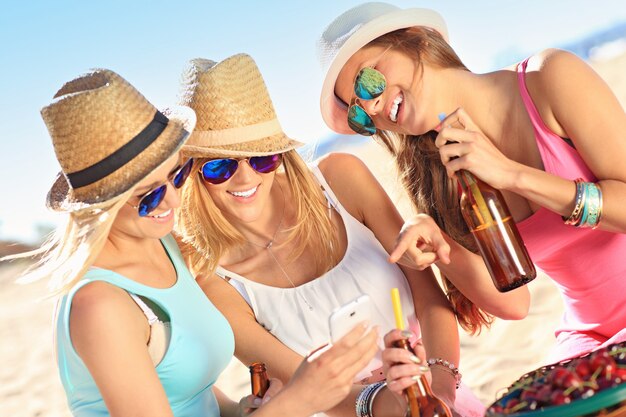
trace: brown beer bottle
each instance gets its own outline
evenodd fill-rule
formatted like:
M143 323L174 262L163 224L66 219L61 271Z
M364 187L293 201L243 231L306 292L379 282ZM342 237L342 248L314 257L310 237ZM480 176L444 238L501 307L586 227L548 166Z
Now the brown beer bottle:
M501 292L506 292L526 284L536 278L536 271L503 197L500 191L480 180L467 170L461 170L456 173L462 192L460 203L461 211L465 221L474 237L496 288Z
M260 362L256 362L249 366L251 377L251 387L252 395L262 398L265 394L269 386L269 380L267 375L266 368L265 364Z
M425 376L421 375L414 385L410 386L404 390L405 396L407 400L407 411L405 417L453 417L448 407L444 402L434 395L428 382ZM393 344L397 347L405 349L413 352L407 339L400 339Z

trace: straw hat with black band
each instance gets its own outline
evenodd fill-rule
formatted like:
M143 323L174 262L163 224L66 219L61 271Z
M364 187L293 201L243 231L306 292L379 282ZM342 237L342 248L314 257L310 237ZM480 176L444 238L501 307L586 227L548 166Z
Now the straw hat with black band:
M336 96L334 91L337 78L341 70L353 54L373 40L385 34L401 29L417 26L429 27L440 33L444 39L448 42L448 33L445 21L436 11L423 8L416 8L402 9L390 4L379 2L363 3L346 11L331 22L324 31L318 42L318 57L322 66L326 73L321 92L320 105L323 119L330 128L336 132L344 134L356 134L347 124L347 106Z
M160 112L131 85L115 72L105 69L95 69L68 82L55 94L53 102L42 109L41 113L52 139L54 150L62 169L47 196L47 206L56 211L73 211L102 205L132 188L178 151L192 132L195 124L195 116L193 110L183 107L173 108L165 112Z
M183 148L185 153L196 158L232 157L244 157L270 155L284 152L294 149L303 144L288 137L282 130L264 81L255 61L248 54L237 54L217 63L210 60L199 58L191 60L188 67L183 74L180 103L190 107L196 112L197 118L196 128Z

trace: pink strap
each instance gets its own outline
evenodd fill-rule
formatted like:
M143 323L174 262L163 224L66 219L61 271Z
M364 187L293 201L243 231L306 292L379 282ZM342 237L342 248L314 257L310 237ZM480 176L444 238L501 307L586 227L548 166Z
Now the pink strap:
M549 130L543 121L527 89L525 78L527 66L530 56L523 61L519 63L517 68L518 72L518 76L519 88L521 96L526 108L534 128L537 133L542 131Z

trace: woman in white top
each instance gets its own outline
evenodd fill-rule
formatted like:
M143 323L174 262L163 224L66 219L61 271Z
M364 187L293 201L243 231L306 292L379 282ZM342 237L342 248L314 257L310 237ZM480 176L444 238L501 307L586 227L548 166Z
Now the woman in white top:
M186 245L189 262L205 292L231 323L235 334L235 355L245 363L264 361L272 375L287 382L307 351L329 340L328 317L334 309L364 293L373 300L372 323L386 333L394 328L390 289L399 286L411 330L422 339L428 357L459 363L459 340L454 313L428 265L440 257L447 257L445 241L428 242L441 250L425 254L421 271L400 267L387 261L403 221L383 189L361 161L351 155L335 154L323 158L316 167L309 169L293 148L300 145L282 132L258 68L250 57L242 54L231 57L219 63L200 59L193 60L184 78L182 101L196 111L198 119L196 130L182 151L196 161L191 180L184 188L178 229ZM328 413L337 416L354 416L355 400L366 385L385 379L379 355L364 370L355 384L352 395ZM451 406L455 405L455 377L443 367L432 368L432 385L434 392ZM397 399L388 389L377 391L372 410L376 417L401 414ZM404 368L414 375L425 369L414 363ZM476 401L473 405L480 416L484 408Z

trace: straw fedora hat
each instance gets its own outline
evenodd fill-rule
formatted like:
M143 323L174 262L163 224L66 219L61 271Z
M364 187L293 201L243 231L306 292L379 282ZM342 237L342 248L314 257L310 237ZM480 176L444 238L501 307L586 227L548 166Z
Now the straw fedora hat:
M47 206L56 211L73 211L100 205L132 188L179 150L193 129L195 122L195 116L190 108L174 108L162 114L123 78L114 72L106 69L95 69L64 84L54 97L54 101L42 109L41 113L52 139L53 147L62 170L57 177L47 196Z
M218 63L210 60L199 58L191 60L188 67L183 74L180 103L190 107L197 113L197 127L183 148L184 153L189 156L209 158L216 157L243 157L269 155L289 151L303 144L290 138L283 132L278 120L263 78L254 60L247 54L237 54Z
M335 84L339 73L351 56L368 43L385 34L397 30L417 26L423 26L431 28L439 32L447 42L448 34L445 22L441 16L433 10L422 8L416 8L402 9L390 4L378 2L372 2L359 5L346 11L331 22L323 32L317 44L319 60L326 73L321 92L320 105L323 119L332 130L344 134L356 134L347 124L347 106L337 98L334 92Z

